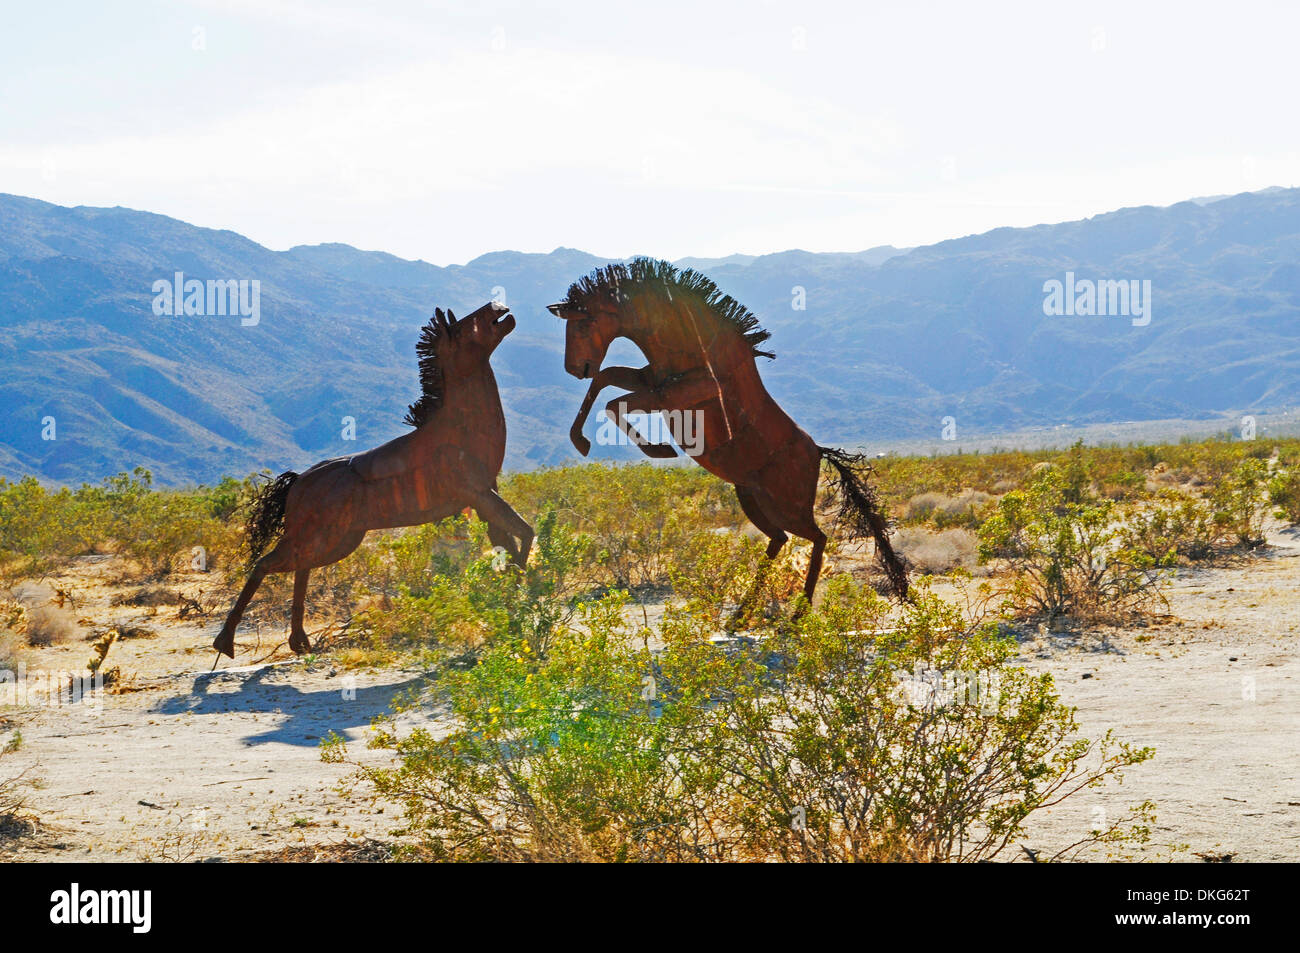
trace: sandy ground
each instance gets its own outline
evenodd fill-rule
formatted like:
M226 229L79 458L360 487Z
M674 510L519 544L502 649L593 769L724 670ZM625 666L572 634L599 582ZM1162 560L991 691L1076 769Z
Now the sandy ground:
M1156 843L1188 845L1180 860L1232 854L1232 861L1300 861L1300 610L1300 537L1293 531L1273 532L1266 554L1230 568L1181 571L1168 598L1176 621L1148 628L1089 633L1082 641L1048 638L1026 648L1030 667L1052 672L1064 700L1078 708L1078 719L1085 735L1095 738L1111 727L1119 738L1156 748L1156 758L1130 770L1122 787L1085 792L1030 826L1030 843L1069 842L1104 818L1112 821L1126 806L1149 798L1157 803L1157 821L1146 856L1168 855Z
M0 853L19 860L241 860L292 847L308 858L313 849L387 838L401 818L339 795L337 785L350 769L320 761L319 740L332 731L349 739L354 756L383 757L363 750L368 726L398 692L421 683L422 672L401 670L343 672L326 659L285 660L285 652L241 641L240 663L269 656L263 663L208 672L213 657L209 645L219 617L178 619L176 607L111 606L106 561L82 560L28 595L37 600L62 587L76 593L80 633L66 642L32 652L28 664L50 671L81 671L91 650L85 636L108 624L151 630L115 644L108 656L138 691L96 697L95 704L0 707L5 716L19 716L23 745L12 760L35 782L27 800L42 829L19 849L0 841ZM1266 554L1226 568L1181 571L1169 596L1172 618L1150 627L1047 634L1024 645L1026 664L1053 673L1064 700L1075 706L1084 732L1095 737L1111 727L1121 739L1157 748L1156 759L1131 769L1123 786L1085 792L1030 825L1028 846L1049 852L1144 799L1158 803L1154 844L1138 854L1154 860L1169 855L1168 845L1187 845L1176 859L1231 855L1234 861L1300 860L1300 554L1300 535L1274 530ZM208 583L198 574L173 587L198 593Z

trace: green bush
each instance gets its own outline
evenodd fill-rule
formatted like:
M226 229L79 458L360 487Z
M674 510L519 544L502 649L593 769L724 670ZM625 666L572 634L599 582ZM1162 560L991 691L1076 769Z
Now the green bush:
M1292 525L1300 524L1300 466L1292 464L1274 475L1268 482L1268 498L1270 503L1277 508L1274 515Z
M1269 481L1267 465L1256 457L1245 457L1218 479L1205 496L1197 498L1172 490L1162 491L1155 502L1127 514L1121 536L1126 546L1163 566L1182 561L1201 561L1218 557L1240 548L1254 548L1263 542L1263 522L1266 512L1265 498L1287 500L1287 477L1280 474Z
M590 584L621 588L666 585L674 556L700 531L738 525L745 520L731 487L698 467L594 464L515 474L502 481L502 494L523 514L538 512L546 505L554 506L559 522L584 538L583 570Z
M996 512L979 528L979 560L1003 559L1015 576L1004 592L1011 608L1021 614L1044 614L1051 618L1064 614L1093 618L1116 618L1142 610L1163 599L1161 592L1170 560L1167 556L1145 553L1125 545L1127 541L1113 501L1091 496L1082 470L1049 469L1036 474L1024 490L1012 491L999 500Z
M544 655L525 638L501 638L467 671L445 671L432 691L450 709L449 724L404 730L396 718L381 723L371 745L394 752L397 766L358 765L352 782L403 808L408 848L419 858L489 861L987 860L1021 839L1033 813L1112 779L1153 754L1106 737L1095 743L1078 738L1073 711L1059 702L1049 675L1034 675L1010 663L1017 647L990 626L968 626L954 609L923 590L899 621L873 592L839 576L830 582L823 604L793 621L787 617L761 625L742 641L726 641L715 606L675 605L654 634L629 619L624 595L614 594L583 606L578 624L558 626ZM1055 852L1147 839L1151 806L1143 803L1124 821ZM972 690L930 693L915 688L942 673ZM350 761L346 747L335 737L324 748L327 761ZM735 564L743 575L749 556L739 552Z
M1221 479L1215 482L1208 495L1214 514L1215 525L1240 546L1252 548L1263 543L1263 525L1268 477L1268 467L1264 460L1254 457L1246 457Z
M82 497L66 488L48 492L35 478L27 477L16 483L9 483L0 477L0 566L5 569L6 585L25 575L40 573L58 559L88 551L94 543L94 522Z
M161 577L189 563L194 547L203 546L208 569L223 563L236 546L239 527L231 523L236 498L248 485L228 478L213 489L160 490L153 487L151 471L138 467L131 473L122 473L104 480L100 486L48 490L30 476L12 485L0 478L0 568L10 577L36 574L72 557L103 548L114 550L136 563L145 577Z
M1215 555L1224 539L1221 529L1216 523L1213 510L1205 501L1188 497L1175 491L1164 491L1154 504L1127 514L1121 537L1125 546L1146 556L1155 566L1171 566L1180 561L1200 561Z
M490 550L485 524L461 517L385 539L369 553L371 580L379 576L397 585L393 599L360 613L353 628L365 633L371 648L407 646L428 651L464 652L497 637L527 643L535 653L546 652L552 632L573 615L575 590L571 582L586 541L559 524L554 508L546 506L536 521L533 549L526 571L520 571L500 552Z

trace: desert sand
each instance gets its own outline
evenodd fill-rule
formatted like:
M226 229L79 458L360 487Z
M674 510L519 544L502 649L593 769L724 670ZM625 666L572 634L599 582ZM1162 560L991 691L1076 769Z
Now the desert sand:
M92 704L3 708L8 717L18 716L23 743L13 760L33 782L27 805L41 823L36 836L0 848L16 860L243 860L280 856L306 859L379 857L401 819L397 812L342 797L336 786L351 769L321 762L319 741L332 731L348 739L353 756L386 757L363 747L370 721L386 711L395 693L420 684L426 673L402 669L345 671L326 657L293 659L281 645L285 634L240 637L240 658L212 672L211 640L225 606L203 618L179 618L178 607L111 606L112 557L87 557L25 593L37 602L61 588L76 594L77 636L30 653L28 665L52 671L84 669L94 631L113 626L144 630L113 645L107 662L120 668L129 692L97 695ZM1225 567L1180 570L1169 593L1169 616L1145 626L1043 632L1022 642L1024 665L1051 672L1088 737L1113 729L1119 738L1158 749L1154 760L1130 769L1124 784L1086 792L1032 821L1025 844L1033 851L1049 853L1137 801L1154 800L1158 817L1151 844L1132 855L1140 859L1300 861L1300 533L1272 527L1267 550ZM199 595L214 584L199 573L170 584ZM1029 853L1013 850L1006 859L1025 860Z

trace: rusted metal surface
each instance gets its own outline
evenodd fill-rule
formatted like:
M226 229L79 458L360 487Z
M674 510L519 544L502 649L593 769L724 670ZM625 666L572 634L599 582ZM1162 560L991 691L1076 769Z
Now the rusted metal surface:
M645 258L601 268L573 284L564 300L548 308L566 321L565 368L572 376L592 381L571 429L571 440L584 456L591 450L582 429L600 393L609 386L626 392L605 404L605 413L649 458L677 457L672 443L648 441L626 417L630 414L662 413L677 445L694 445L693 460L734 487L746 516L769 538L768 558L775 557L792 533L813 543L804 591L811 601L820 571L827 538L813 514L822 460L834 467L841 493L841 524L856 536L870 535L896 594L907 593L907 572L889 543L887 522L866 479L862 457L819 446L774 400L763 385L755 358L774 356L760 347L769 336L751 313L697 271L680 271L666 262ZM645 367L601 366L612 340L621 337L630 339L650 361Z
M493 301L461 320L439 309L423 329L418 347L422 393L406 417L414 430L361 454L322 461L301 474L285 473L266 487L256 502L249 523L249 540L254 562L248 579L213 645L218 651L234 658L234 631L262 579L270 572L295 572L290 648L301 654L311 649L302 623L309 570L339 561L355 550L368 530L416 525L437 521L472 508L487 525L492 543L505 549L518 567L525 566L534 531L497 493L496 482L505 457L506 426L497 384L489 362L493 351L516 324L507 308Z

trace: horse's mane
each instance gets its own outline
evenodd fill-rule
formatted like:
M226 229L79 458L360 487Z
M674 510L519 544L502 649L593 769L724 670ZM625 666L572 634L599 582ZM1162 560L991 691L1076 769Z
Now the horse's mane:
M440 307L422 329L416 348L422 395L410 405L403 422L413 427L419 427L426 423L442 403L444 395L444 380L438 352L440 345L459 331L459 323L450 309L445 315Z
M568 290L565 303L577 310L585 310L585 300L595 295L626 296L639 292L655 293L665 298L678 294L694 298L710 313L745 339L755 356L774 358L776 354L758 347L772 335L761 327L756 316L736 300L722 292L710 278L692 269L679 270L668 261L639 257L627 264L617 263L596 269L572 284Z

